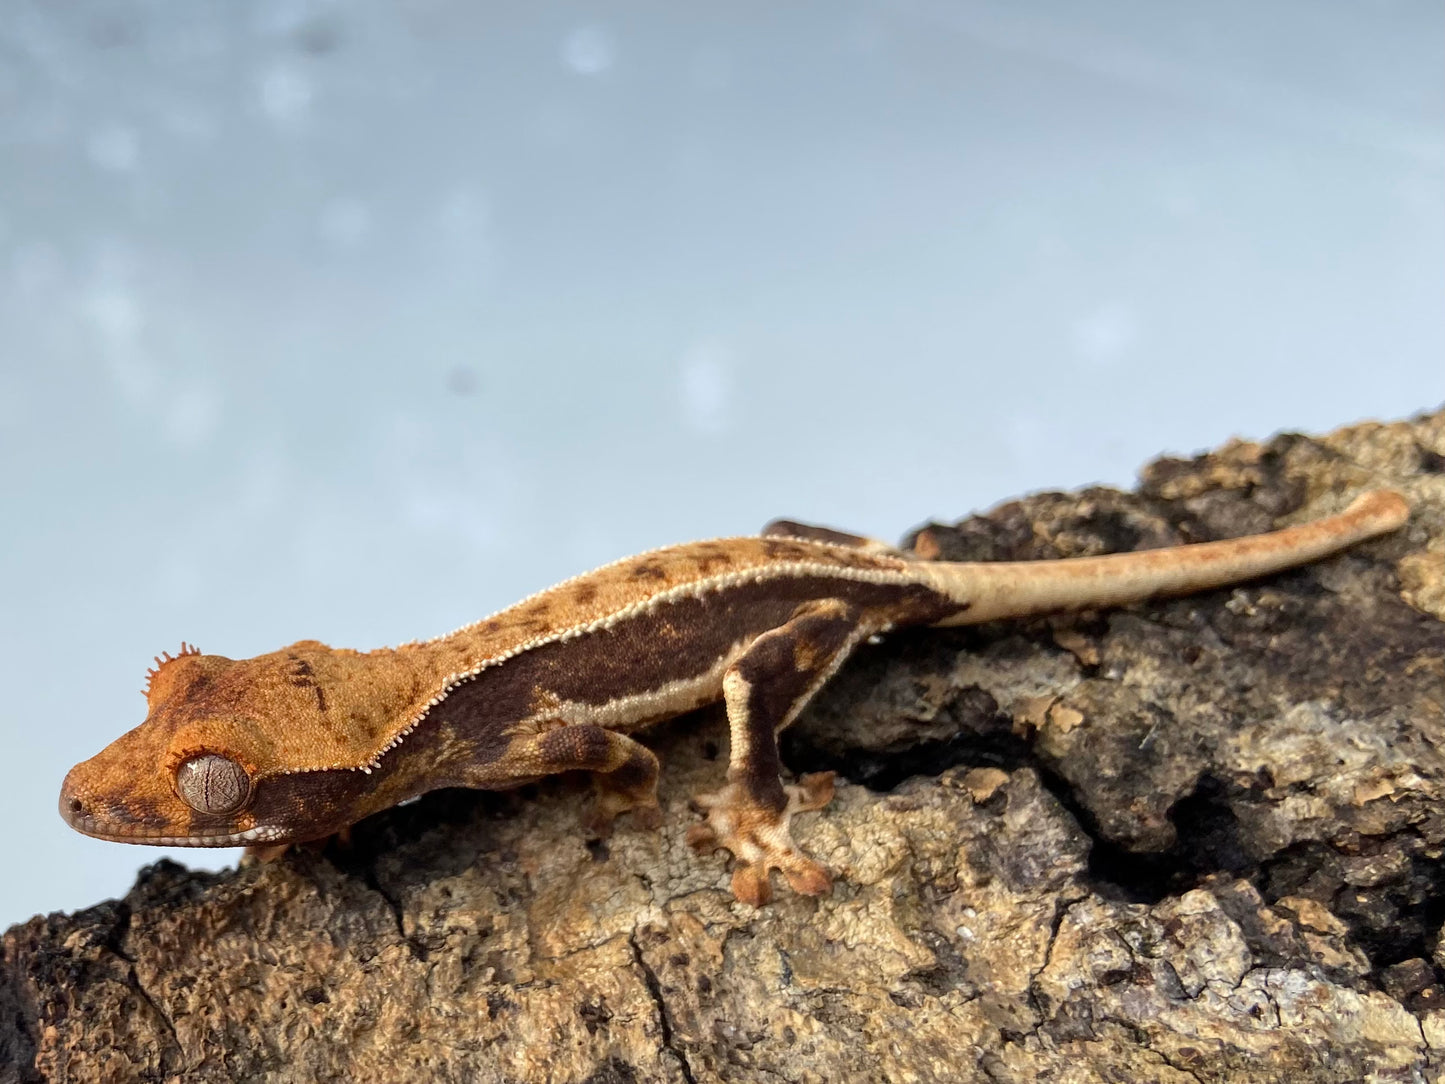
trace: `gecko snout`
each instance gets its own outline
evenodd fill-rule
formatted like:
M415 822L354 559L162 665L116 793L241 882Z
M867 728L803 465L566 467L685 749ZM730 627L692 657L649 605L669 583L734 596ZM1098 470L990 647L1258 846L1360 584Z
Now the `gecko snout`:
M88 805L79 792L75 779L75 769L72 769L65 778L62 784L59 800L59 811L62 818L73 828L85 832L92 819Z
M126 839L153 834L162 828L160 810L143 799L128 797L124 802L108 799L105 787L105 775L94 772L92 762L84 762L71 769L62 783L58 804L59 815L73 828L84 834L107 839Z

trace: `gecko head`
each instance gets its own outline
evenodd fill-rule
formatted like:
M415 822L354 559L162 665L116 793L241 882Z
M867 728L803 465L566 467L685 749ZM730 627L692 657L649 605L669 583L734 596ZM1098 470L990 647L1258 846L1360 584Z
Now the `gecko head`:
M328 709L327 686L336 684L336 660L347 656L314 642L302 642L280 652L240 661L183 648L181 656L160 658L147 686L148 715L145 721L66 774L58 806L63 819L80 832L107 840L171 846L233 846L290 842L327 835L346 823L345 791L361 789L367 775L350 767L362 753L338 737Z

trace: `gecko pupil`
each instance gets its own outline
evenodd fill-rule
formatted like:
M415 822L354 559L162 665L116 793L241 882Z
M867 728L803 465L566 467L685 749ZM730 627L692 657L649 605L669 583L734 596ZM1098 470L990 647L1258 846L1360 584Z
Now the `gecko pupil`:
M186 803L199 812L210 814L224 814L237 811L245 804L250 792L250 780L244 769L232 759L216 754L204 754L185 761L176 772L176 791Z

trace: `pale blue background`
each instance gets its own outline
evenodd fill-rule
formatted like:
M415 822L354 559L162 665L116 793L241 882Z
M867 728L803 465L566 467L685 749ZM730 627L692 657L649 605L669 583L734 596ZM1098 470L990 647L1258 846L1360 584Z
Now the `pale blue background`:
M151 655L190 639L208 651L244 657L306 636L362 648L440 633L589 565L672 540L749 531L780 513L893 537L926 517L955 518L1027 489L1128 481L1156 453L1418 410L1445 398L1444 8L1433 2L903 3L503 5L444 0L345 3L0 0L0 603L4 616L0 663L0 924L122 892L149 851L83 839L53 809L63 771L143 717L139 687Z

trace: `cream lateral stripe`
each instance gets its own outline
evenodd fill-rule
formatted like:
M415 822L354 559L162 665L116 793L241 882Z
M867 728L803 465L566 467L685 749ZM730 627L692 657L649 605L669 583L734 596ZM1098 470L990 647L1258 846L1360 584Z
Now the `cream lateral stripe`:
M545 718L559 718L569 725L595 725L618 730L630 721L681 714L707 703L722 685L723 675L742 653L745 643L735 644L709 669L689 678L677 679L641 693L614 698L603 704L588 704L575 701L562 701L553 709L531 716L529 721Z
M447 675L438 693L430 698L419 712L367 761L361 764L333 763L283 769L279 774L296 774L311 771L334 770L358 770L368 774L377 766L384 755L399 745L453 689L490 668L526 651L554 642L565 641L607 628L676 600L698 597L735 586L795 577L827 577L864 583L934 586L917 573L918 566L898 559L896 569L864 569L809 562L791 562L757 566L687 582L632 603L597 619L521 642L508 650L482 660L470 669ZM462 633L485 622L489 617L451 634L421 643L432 644ZM857 552L853 548L823 544L851 554ZM500 611L496 616L504 616L508 611Z
M817 693L843 665L857 646L871 636L890 631L890 626L871 626L861 623L858 630L844 642L828 665L795 703L775 728L775 733L779 733L791 724Z

